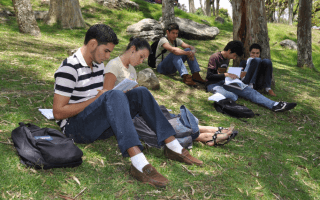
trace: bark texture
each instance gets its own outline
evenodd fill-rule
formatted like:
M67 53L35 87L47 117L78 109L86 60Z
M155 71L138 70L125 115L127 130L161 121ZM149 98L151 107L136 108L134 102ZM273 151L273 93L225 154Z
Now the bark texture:
M30 0L13 0L13 5L15 10L17 22L18 22L20 32L22 33L26 33L35 36L41 36L41 33L36 21L35 16L30 3Z
M85 23L81 12L80 5L78 0L50 0L50 7L49 12L46 18L45 17L45 22L49 25L51 25L55 23L60 23L62 27L62 28L66 29L79 28L83 28L85 27Z
M233 16L233 39L238 40L243 42L245 50L244 58L249 58L249 48L251 44L256 43L260 44L262 48L261 58L266 58L270 59L270 50L268 33L266 15L265 4L264 0L232 0ZM233 66L238 66L240 62L240 58L234 60Z
M302 67L306 66L310 68L314 68L314 65L312 59L312 34L311 29L312 7L312 0L300 0L299 3L298 25L297 30L297 44L298 48L297 57L298 57L297 61L297 65L298 67Z
M196 11L194 4L194 0L189 0L189 12L191 13L195 13Z
M220 7L219 9L220 5L220 0L216 0L216 13L215 13L218 18L219 15L219 11Z
M162 19L164 26L164 31L165 31L168 25L169 24L175 22L174 5L174 0L162 0Z
M206 14L207 16L211 16L211 1L210 0L206 0Z
M212 8L213 16L215 16L215 0L213 0L212 4Z
M293 23L293 12L294 0L288 0L288 4L289 16L288 21L289 25L292 25Z

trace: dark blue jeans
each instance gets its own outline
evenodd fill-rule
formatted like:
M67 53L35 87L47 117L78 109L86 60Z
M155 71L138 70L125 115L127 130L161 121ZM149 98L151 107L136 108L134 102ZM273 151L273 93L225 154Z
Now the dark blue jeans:
M138 146L142 151L143 149L139 137L132 122L132 118L138 114L143 117L147 124L156 134L159 145L164 145L164 140L176 134L173 128L163 114L150 92L144 87L139 87L125 93L117 90L111 90L106 92L97 99L76 116L69 118L65 127L65 133L67 137L73 138L76 143L91 143L98 139L106 138L115 135L117 139L119 148L124 157L128 157L127 149L134 146ZM112 131L109 128L111 127Z
M192 74L196 72L200 72L199 64L198 63L195 57L193 61L192 61L188 59L189 58L185 55L176 55L172 53L171 53L167 55L163 60L157 67L157 72L161 73L162 74L172 74L178 71L181 77L186 74L188 74L188 72L186 67L184 64L185 61L188 61L187 62ZM190 48L186 48L185 51L190 51Z
M250 83L255 84L257 83L257 79L262 78L264 79L262 83L262 87L265 88L271 88L271 84L273 69L272 62L268 59L255 58L251 60L249 68L247 72L243 81L243 83L248 84Z

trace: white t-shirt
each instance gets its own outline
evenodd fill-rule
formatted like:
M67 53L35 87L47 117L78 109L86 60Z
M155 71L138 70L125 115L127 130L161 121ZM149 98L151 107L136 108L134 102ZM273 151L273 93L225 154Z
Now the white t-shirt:
M170 42L166 37L162 37L159 41L156 51L156 56L158 56L162 51L163 50L165 49L162 45L166 43L168 43L173 47L175 47L175 44ZM183 41L181 39L177 38L176 39L177 47L180 47L182 45ZM162 60L162 55L160 55L156 60L156 66L158 66ZM170 53L171 53L170 51L166 51L163 55L163 59Z
M120 82L126 78L131 80L136 81L137 79L136 71L133 66L129 64L129 68L126 68L123 64L120 58L121 57L116 57L108 62L104 70L104 74L109 73L111 73L115 75L117 79L116 78L115 86L120 83Z

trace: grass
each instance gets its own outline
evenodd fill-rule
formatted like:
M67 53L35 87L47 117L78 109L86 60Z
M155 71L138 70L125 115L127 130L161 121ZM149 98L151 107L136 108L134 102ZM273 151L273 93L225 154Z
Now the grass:
M62 199L73 198L83 190L85 191L77 199L243 199L320 199L320 185L319 116L320 107L319 96L320 33L313 29L313 59L316 70L296 67L297 57L296 51L283 49L279 44L283 39L296 40L296 27L279 24L268 24L272 60L274 64L274 72L276 83L274 90L278 96L270 98L277 101L281 100L299 103L295 109L284 113L276 113L243 99L237 101L261 115L247 120L248 123L217 113L207 99L210 95L201 88L186 88L178 76L169 77L156 73L161 83L161 90L151 91L158 102L178 113L180 105L185 105L199 118L201 125L222 126L227 127L233 124L240 133L234 141L221 148L214 148L195 143L191 153L205 162L204 167L186 166L195 176L189 174L179 163L166 160L161 151L151 148L144 151L148 161L170 180L170 186L163 190L159 190L147 185L141 184L129 175L130 159L120 157L115 137L102 141L97 141L91 144L77 144L84 151L83 164L75 168L40 170L29 169L20 164L15 148L11 144L11 131L21 122L30 122L42 127L58 128L54 121L46 120L36 109L41 108L52 108L54 81L53 74L67 54L67 50L76 48L82 45L86 29L62 30L55 26L47 26L41 21L37 21L42 34L41 38L20 34L15 17L8 17L9 21L2 21L0 25L0 110L0 172L0 199ZM84 18L88 24L102 22L111 26L119 36L120 42L115 48L111 59L122 53L126 46L130 37L125 31L127 26L147 17L157 19L161 16L161 6L138 0L133 0L140 4L140 11L124 10L109 10L98 5L93 1L80 1ZM222 49L226 43L232 39L232 24L217 25L212 18L194 15L175 10L177 16L189 18L201 23L201 18L206 20L213 26L217 26L221 31L214 41L183 40L198 49L198 60L204 77L208 60L212 53ZM10 0L1 0L0 4L2 8L14 11ZM41 5L38 0L32 0L34 10L44 10L49 8ZM145 62L136 69L141 70L148 67Z

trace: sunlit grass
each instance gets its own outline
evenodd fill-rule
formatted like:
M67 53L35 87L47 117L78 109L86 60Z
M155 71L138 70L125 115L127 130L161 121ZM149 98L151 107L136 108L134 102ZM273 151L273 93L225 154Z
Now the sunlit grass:
M54 81L53 74L67 56L67 50L78 48L82 45L86 29L61 30L57 25L48 26L41 21L37 21L42 34L41 38L20 34L15 17L9 17L9 21L0 24L0 142L0 160L0 198L5 199L15 198L28 199L52 199L64 196L72 198L85 189L79 198L84 199L215 199L319 199L320 162L319 139L319 113L320 109L319 96L319 72L311 69L296 67L297 55L296 51L282 48L279 44L284 38L296 41L296 27L279 24L268 24L271 53L276 83L274 90L278 97L270 97L276 101L280 100L299 103L295 109L284 113L276 113L243 99L237 101L260 115L250 119L246 123L216 112L211 102L207 101L210 94L206 93L203 86L196 88L185 87L179 76L165 76L155 72L160 81L161 89L157 91L151 91L158 103L172 109L173 113L178 113L180 105L184 105L196 115L202 125L219 126L227 127L233 124L240 133L234 141L221 148L209 147L196 142L191 153L205 162L204 167L186 166L195 176L187 172L179 163L167 160L160 150L151 148L144 151L147 158L156 168L170 180L170 186L165 190L157 190L150 186L141 184L129 175L130 159L121 157L114 137L89 144L77 144L84 151L83 164L75 168L43 170L26 169L20 162L14 147L10 143L11 131L21 122L30 122L42 127L58 128L54 121L47 120L38 112L38 108L52 108ZM99 5L92 0L88 1L80 0L83 15L87 24L104 23L110 25L118 35L120 42L115 48L110 59L115 58L123 52L130 37L126 32L126 27L146 18L158 19L162 16L161 5L148 3L141 0L133 0L140 5L140 11L128 10L110 10ZM220 29L220 34L212 41L183 40L197 48L197 59L201 68L201 75L205 76L209 56L216 51L222 50L228 41L232 40L232 24L228 23L222 25L214 22L214 18L199 16L175 10L176 16L192 19L200 23L202 18ZM313 30L313 59L315 67L319 71L320 34L318 30ZM44 10L50 8L41 5L39 0L32 0L33 10ZM12 1L0 1L1 6L12 11ZM138 71L148 67L146 62L137 67Z

